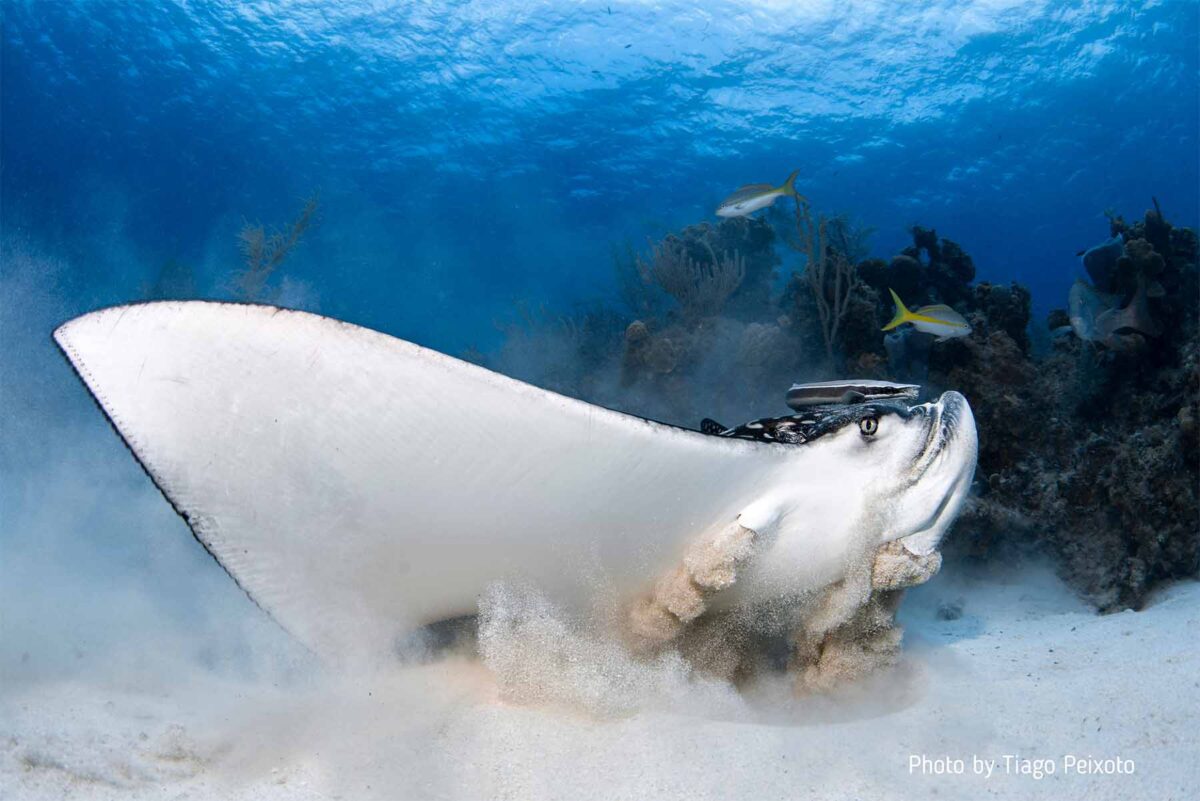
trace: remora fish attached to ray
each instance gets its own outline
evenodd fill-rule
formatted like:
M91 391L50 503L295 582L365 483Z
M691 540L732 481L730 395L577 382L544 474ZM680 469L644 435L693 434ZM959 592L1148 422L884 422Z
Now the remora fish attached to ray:
M599 582L625 596L641 592L698 537L735 522L762 535L761 548L734 587L722 592L724 604L750 603L825 587L843 575L851 543L899 541L916 554L934 550L967 492L975 465L976 435L970 408L957 392L925 405L894 399L856 404L846 414L824 407L803 421L808 444L790 445L715 436L646 420L558 395L387 335L312 314L262 306L203 302L157 302L95 311L61 326L54 336L126 443L201 542L260 605L316 652L329 656L387 647L408 628L474 612L478 595L496 580L527 579L569 603L586 604Z

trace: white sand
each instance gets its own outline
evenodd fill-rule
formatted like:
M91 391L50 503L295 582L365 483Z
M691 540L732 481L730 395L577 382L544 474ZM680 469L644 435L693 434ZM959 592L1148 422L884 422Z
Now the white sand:
M904 664L850 698L794 702L782 677L766 680L739 697L728 686L694 681L677 662L638 666L543 614L539 642L522 646L535 674L541 670L552 706L518 706L501 701L493 675L476 660L454 658L357 679L284 678L276 666L252 680L164 656L182 641L165 637L159 649L133 644L120 663L56 671L55 680L33 671L7 670L0 694L0 797L15 799L88 798L547 798L964 799L985 798L1190 799L1200 790L1200 643L1200 583L1169 587L1146 611L1098 617L1072 598L1046 571L1032 571L1013 582L964 582L952 569L910 595L901 616L908 629ZM1064 772L1067 755L1120 760L1133 774L1085 775ZM963 775L923 775L909 770L911 757L963 759ZM1055 773L1035 779L1005 755L1053 762ZM936 619L938 604L962 597L965 614L954 622ZM974 774L974 757L996 761L992 778Z

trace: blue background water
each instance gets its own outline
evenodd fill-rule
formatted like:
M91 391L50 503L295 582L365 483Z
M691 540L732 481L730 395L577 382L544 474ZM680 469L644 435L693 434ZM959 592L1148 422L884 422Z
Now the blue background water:
M1155 194L1174 223L1195 225L1198 215L1198 4L1192 0L1149 2L1057 2L1006 0L685 3L345 2L4 2L1 176L4 234L50 244L64 265L54 279L66 313L137 298L168 259L197 269L200 294L217 295L238 263L235 235L244 218L284 226L311 191L320 191L321 219L287 265L298 302L455 353L496 343L495 323L518 299L558 306L612 293L611 246L711 217L717 201L742 182L777 181L799 167L801 188L821 211L845 211L877 229L873 251L887 257L907 242L906 227L918 222L960 242L975 258L981 278L1030 284L1040 311L1065 304L1066 289L1081 269L1074 252L1107 236L1105 208L1138 217Z

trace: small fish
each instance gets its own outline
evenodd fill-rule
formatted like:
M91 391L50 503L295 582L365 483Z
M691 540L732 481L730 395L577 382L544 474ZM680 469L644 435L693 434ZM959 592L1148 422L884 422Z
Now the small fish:
M898 399L915 401L920 391L920 385L869 380L843 380L795 384L789 390L786 397L787 404L795 410L800 411L807 407L829 405L848 405L877 400Z
M778 197L791 196L804 200L794 189L794 182L799 171L794 171L780 187L769 184L752 184L741 187L723 201L716 210L716 215L722 217L734 217L745 216L773 204Z
M971 334L971 327L963 317L949 306L942 304L928 305L913 311L908 310L895 292L889 289L896 307L896 313L892 320L881 330L886 331L910 322L917 331L937 335L936 343Z

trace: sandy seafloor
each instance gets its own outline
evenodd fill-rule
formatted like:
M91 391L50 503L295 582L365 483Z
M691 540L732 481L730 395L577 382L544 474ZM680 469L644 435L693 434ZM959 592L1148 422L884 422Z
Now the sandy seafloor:
M0 797L11 799L625 798L870 799L912 798L1191 799L1200 791L1200 583L1182 583L1163 590L1144 611L1096 616L1044 569L968 582L950 567L928 585L910 593L901 615L907 630L903 664L845 698L791 701L783 677L770 678L738 696L727 686L690 680L675 662L635 668L594 643L566 643L566 652L538 655L536 643L519 653L544 680L555 703L530 706L501 701L494 675L477 660L457 656L353 678L321 678L308 673L260 671L256 679L188 662L168 671L146 652L121 666L48 677L9 670L0 694ZM1063 770L1066 755L1132 760L1133 774L1081 775ZM910 773L910 758L963 759L963 775ZM1054 762L1055 773L1040 778L1005 768L1005 754ZM961 599L964 614L956 620L939 619L938 606ZM974 773L974 757L997 761L991 779ZM553 626L542 632L558 648L571 637Z

